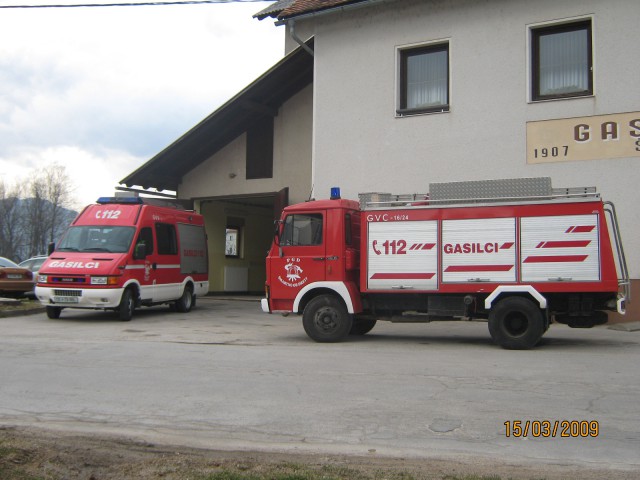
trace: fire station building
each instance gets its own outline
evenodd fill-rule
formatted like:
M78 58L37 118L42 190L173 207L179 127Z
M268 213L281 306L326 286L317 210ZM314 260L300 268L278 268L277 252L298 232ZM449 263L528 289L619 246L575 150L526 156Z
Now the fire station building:
M328 198L330 187L340 186L343 198L354 198L361 192L427 193L430 183L532 177L551 177L553 187L594 187L616 206L635 297L628 320L640 320L640 304L640 134L640 62L635 39L640 16L637 0L536 0L282 0L257 13L257 21L275 21L275 28L287 28L285 58L172 144L121 181L124 186L176 191L177 198L191 201L207 220L212 291L261 291L264 283L264 257L272 238L272 222L284 205L313 198Z

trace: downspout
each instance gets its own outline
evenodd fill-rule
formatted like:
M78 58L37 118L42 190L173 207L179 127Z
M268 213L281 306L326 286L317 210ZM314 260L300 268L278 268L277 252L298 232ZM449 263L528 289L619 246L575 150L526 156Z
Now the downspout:
M314 56L314 51L301 39L297 35L295 31L295 20L291 19L287 23L289 27L289 33L291 38L298 44L308 53L312 56Z
M343 12L385 3L391 0L363 0L353 4L344 5L300 15L297 16L298 19L314 18L338 12ZM289 33L291 38L306 51L311 55L314 56L314 51L298 37L295 31L295 20L291 18L289 19L279 20L275 22L276 26L287 24L289 27Z

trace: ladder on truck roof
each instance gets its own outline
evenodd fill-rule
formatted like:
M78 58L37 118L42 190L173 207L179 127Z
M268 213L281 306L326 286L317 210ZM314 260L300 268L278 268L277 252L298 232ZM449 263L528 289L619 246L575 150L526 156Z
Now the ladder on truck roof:
M483 204L526 202L537 202L577 200L597 200L601 198L595 187L552 188L551 177L537 177L533 178L525 178L490 180L437 183L430 183L428 193L401 194L394 194L377 192L363 193L359 194L360 208L364 210L399 208L409 208L440 207L452 205Z

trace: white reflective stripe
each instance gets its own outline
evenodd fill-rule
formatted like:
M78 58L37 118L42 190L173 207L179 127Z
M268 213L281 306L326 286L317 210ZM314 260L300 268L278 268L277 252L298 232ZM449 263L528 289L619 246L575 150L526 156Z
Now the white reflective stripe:
M494 300L502 293L528 293L538 301L541 309L545 309L547 306L546 298L530 285L514 285L510 286L498 286L485 300L485 309L490 309Z
M125 270L131 270L140 269L144 269L145 267L145 265L127 265L126 267L125 265Z
M309 284L302 289L300 291L297 295L293 305L293 312L298 312L301 300L308 291L319 288L324 288L332 290L339 295L344 301L347 307L348 313L353 314L354 310L353 303L346 285L342 282L332 282L325 281L321 282L316 282Z
M180 268L180 264L168 264L164 265L158 264L156 266L157 269L171 269Z

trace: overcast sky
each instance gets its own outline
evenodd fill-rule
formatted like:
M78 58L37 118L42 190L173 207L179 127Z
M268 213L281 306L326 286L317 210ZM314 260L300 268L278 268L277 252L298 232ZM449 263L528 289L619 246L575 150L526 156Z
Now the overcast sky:
M251 16L273 2L171 6L34 9L0 9L0 176L7 186L46 165L57 163L66 167L79 205L93 202L99 196L112 194L118 182L175 140L263 73L284 55L284 27L276 27L271 19L259 21ZM0 5L82 3L114 3L97 0L52 0L1 0Z

